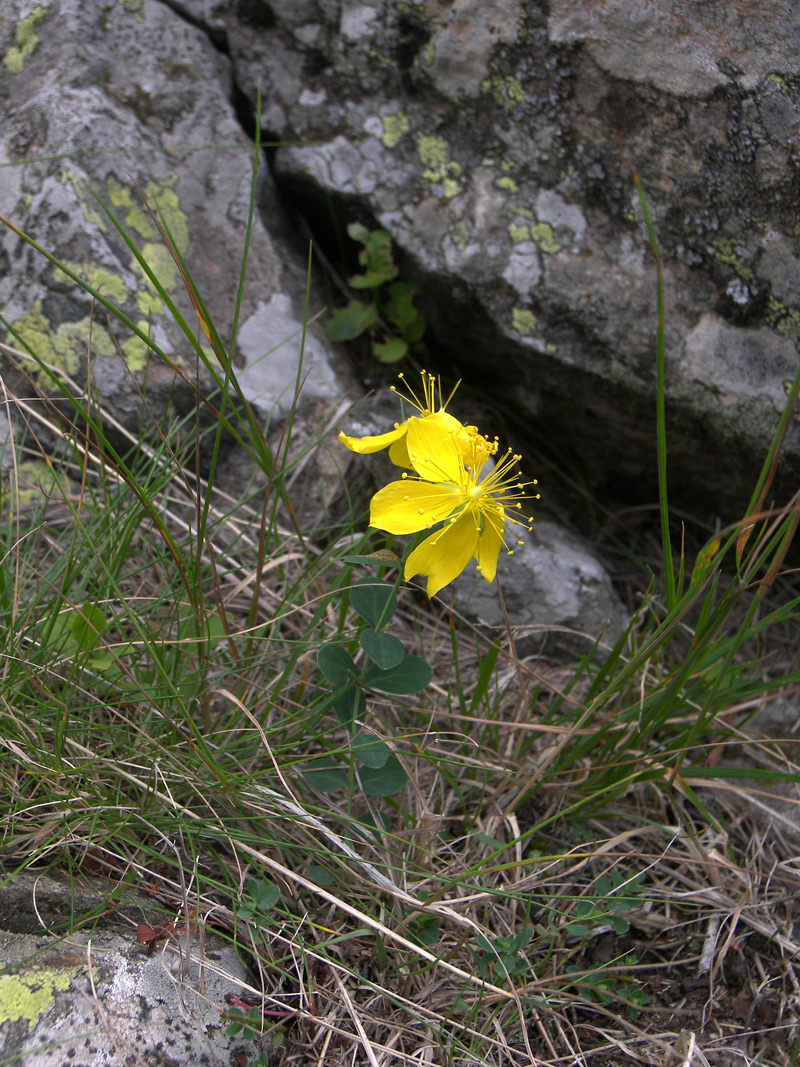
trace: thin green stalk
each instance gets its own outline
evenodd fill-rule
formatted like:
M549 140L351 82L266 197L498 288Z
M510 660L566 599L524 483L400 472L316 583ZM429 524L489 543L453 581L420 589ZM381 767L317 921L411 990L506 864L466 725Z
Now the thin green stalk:
M659 245L640 177L637 172L634 179L656 267L657 341L657 393L656 402L657 454L660 516L665 575L667 609L671 612L680 594L676 584L669 526L669 513L667 495L667 455L665 401L665 350L663 274Z

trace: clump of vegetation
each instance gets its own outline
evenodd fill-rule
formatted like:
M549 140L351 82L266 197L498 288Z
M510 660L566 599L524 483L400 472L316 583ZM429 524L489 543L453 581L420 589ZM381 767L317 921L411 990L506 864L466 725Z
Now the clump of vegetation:
M399 500L379 500L377 529L368 527L358 502L343 522L322 504L306 529L292 504L302 463L312 449L328 450L343 469L352 459L329 425L298 447L293 419L269 442L240 389L232 356L182 261L188 299L200 320L202 346L184 320L185 335L213 384L205 399L216 420L208 429L178 420L147 439L113 428L97 397L24 347L10 322L3 354L32 375L27 398L8 394L15 457L3 497L0 572L0 766L4 879L29 868L106 878L119 904L138 887L156 895L175 922L146 930L148 947L170 943L179 920L201 954L199 931L213 926L252 963L250 982L219 1007L231 1035L250 1042L251 1062L268 1062L264 1039L294 1059L344 1052L353 1062L514 1065L617 1061L621 1055L658 1063L702 1044L709 1003L714 1004L717 1047L738 1049L748 1036L743 1004L756 1002L773 1012L753 1056L776 1064L796 1039L787 959L799 950L785 903L799 875L775 813L769 836L760 822L771 784L800 781L785 752L745 732L747 714L770 696L798 684L798 671L764 656L769 630L798 621L798 598L771 603L799 517L797 498L780 508L766 505L782 436L800 387L800 372L747 514L714 537L693 561L672 553L665 489L662 574L642 591L641 606L613 649L597 647L570 668L515 656L512 641L482 637L443 600L412 596L401 575L424 574L435 598L447 575L440 532L460 525L489 580L500 497L473 508L479 436L468 435L471 461L444 456L445 483L410 463L413 483L431 485L441 511L412 530ZM387 242L361 232L366 290L392 280ZM250 456L254 482L234 495L222 472L225 439ZM24 491L18 468L35 457L56 473L36 496ZM137 332L156 360L165 355L103 295L72 274L125 330ZM659 342L659 456L664 472L663 342ZM59 449L42 452L36 426L58 431ZM443 486L455 486L456 512L445 511ZM211 455L206 478L198 475L195 451ZM134 239L118 226L120 237L141 260ZM180 262L168 233L154 214L166 245ZM415 547L395 541L405 533L422 538Z
M427 323L424 313L415 306L415 300L421 293L421 287L415 282L397 280L398 271L393 258L390 235L383 229L370 230L358 223L350 223L347 228L348 235L363 246L357 256L364 271L351 277L348 282L352 288L369 292L372 298L369 303L355 299L334 314L327 326L327 333L331 340L339 342L351 341L367 333L371 339L371 353L380 363L391 364L398 362L407 356L411 347L419 343L425 334Z

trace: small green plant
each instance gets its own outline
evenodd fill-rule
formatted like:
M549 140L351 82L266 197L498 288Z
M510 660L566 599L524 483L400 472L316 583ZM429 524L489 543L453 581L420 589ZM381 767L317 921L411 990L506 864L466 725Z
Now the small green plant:
M567 929L572 936L587 939L595 935L598 927L608 927L619 935L629 932L630 924L623 913L642 907L644 900L635 891L641 884L644 878L644 871L632 877L627 877L616 868L599 876L596 881L594 894L581 897L576 903L572 920L567 923Z
M398 270L393 260L390 234L381 229L371 231L359 223L351 223L347 228L348 235L363 246L358 255L363 272L350 277L349 284L352 288L372 292L372 302L354 300L335 314L328 324L327 331L331 340L341 342L353 340L368 332L373 336L371 350L374 357L384 364L396 363L407 355L411 346L421 341L427 325L425 315L414 305L415 298L421 294L421 287L416 283L396 280Z

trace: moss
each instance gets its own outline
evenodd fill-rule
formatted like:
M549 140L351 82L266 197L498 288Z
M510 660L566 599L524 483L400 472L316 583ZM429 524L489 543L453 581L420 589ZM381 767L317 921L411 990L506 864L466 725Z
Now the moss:
M383 116L382 120L384 131L382 139L382 143L388 148L394 148L408 131L410 127L410 122L406 114L402 112L398 112L391 115Z
M531 239L530 226L513 223L509 225L508 230L513 244L519 244Z
M24 61L36 48L40 40L36 32L36 28L46 17L48 13L47 8L37 7L24 19L18 25L15 36L15 45L10 48L6 54L3 61L6 68L11 74L18 74L22 72L24 65Z
M512 328L526 337L537 332L537 321L535 316L530 310L516 307L512 309Z
M545 254L553 254L557 252L561 249L561 245L556 240L552 227L549 223L538 223L530 227L530 234L531 238Z

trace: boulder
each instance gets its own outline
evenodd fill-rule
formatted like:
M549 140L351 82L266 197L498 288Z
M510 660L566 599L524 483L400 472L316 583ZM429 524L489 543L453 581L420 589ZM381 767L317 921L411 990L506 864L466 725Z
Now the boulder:
M92 885L88 878L71 882L36 872L8 877L0 892L0 1057L32 1067L91 1066L122 1063L157 1063L188 1067L252 1061L259 1053L261 1035L226 1035L231 1009L225 995L239 1003L249 975L229 942L207 929L201 937L161 937L151 945L136 936L172 927L180 934L183 929L180 908L171 912L141 894L127 890L118 896L117 907L109 906L109 885Z
M744 509L797 367L800 185L800 29L791 0L724 5L688 0L552 0L409 2L362 0L340 4L254 2L229 4L227 30L234 76L252 105L261 88L264 132L287 145L276 150L275 170L282 187L308 217L323 244L335 250L330 212L386 227L401 252L405 272L421 281L432 340L444 366L503 401L532 440L555 439L598 493L631 501L655 495L655 268L633 180L640 173L663 251L666 310L668 425L673 500L732 520ZM783 489L800 474L800 427L795 419L784 443Z
M221 378L223 374L183 286L180 267L170 255L157 229L161 221L192 276L225 347L229 341L236 313L237 287L244 249L253 166L253 145L242 129L234 107L230 62L204 31L160 2L122 3L110 13L97 4L60 0L35 9L21 0L10 0L0 24L0 165L0 212L118 307L161 348L167 360L153 357L143 340L112 317L90 295L7 228L0 231L0 306L12 331L0 330L0 338L23 350L30 348L42 360L85 385L89 369L107 411L135 430L143 419L142 391L156 419L192 418L197 401L192 386L199 362L201 387L208 393L211 379L197 355L200 344ZM287 412L298 376L304 307L305 272L300 261L295 269L256 211L251 234L234 357L246 396L263 420ZM338 399L341 392L325 337L311 326L305 344L303 397L314 401ZM116 229L116 223L132 238L194 334L188 338ZM263 159L259 177L259 204L274 207L274 188ZM45 372L33 365L28 368L40 384L46 384Z

